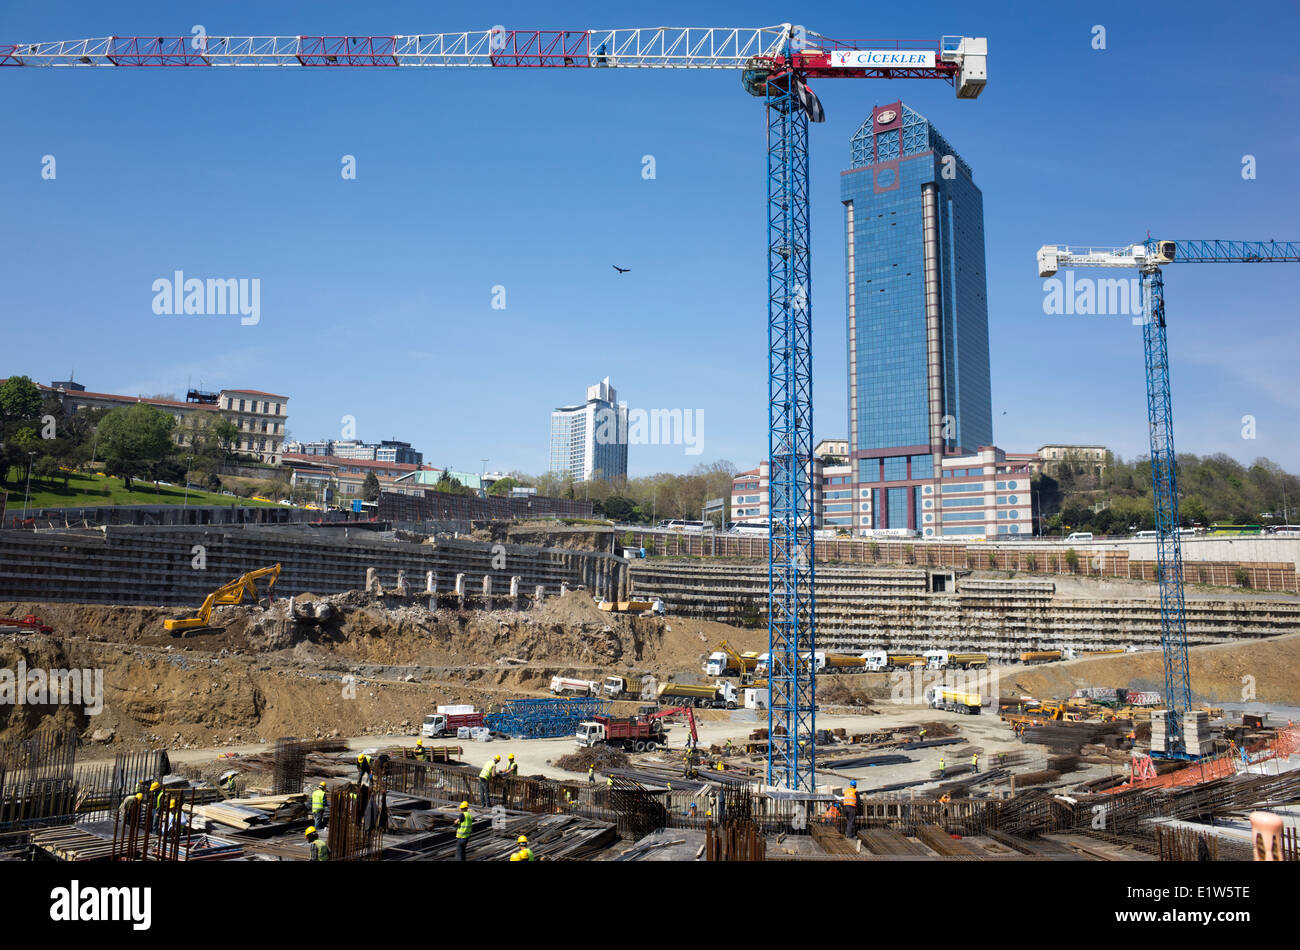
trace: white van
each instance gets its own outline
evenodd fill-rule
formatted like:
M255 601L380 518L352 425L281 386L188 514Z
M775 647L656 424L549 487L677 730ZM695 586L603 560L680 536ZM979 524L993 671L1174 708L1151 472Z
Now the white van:
M1134 539L1154 539L1158 537L1158 532L1155 530L1143 530L1136 532L1133 536Z
M1072 541L1079 541L1081 542L1093 540L1093 534L1090 532L1072 532L1066 539L1067 542Z

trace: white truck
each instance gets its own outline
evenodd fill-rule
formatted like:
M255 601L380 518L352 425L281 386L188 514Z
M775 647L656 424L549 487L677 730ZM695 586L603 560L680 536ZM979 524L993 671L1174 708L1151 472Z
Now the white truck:
M602 684L595 681L589 681L559 676L552 676L549 688L551 692L557 695L590 696L599 695L602 691Z
M770 653L764 653L759 655L757 664L754 671L756 676L764 676L769 673L770 665ZM826 654L822 651L815 651L811 656L814 673L819 673L824 671L826 667ZM799 655L803 664L807 665L810 657L809 653L805 652Z
M483 713L477 712L472 704L438 705L434 714L426 715L421 726L420 735L425 738L433 738L457 735L460 728L477 728L483 725Z

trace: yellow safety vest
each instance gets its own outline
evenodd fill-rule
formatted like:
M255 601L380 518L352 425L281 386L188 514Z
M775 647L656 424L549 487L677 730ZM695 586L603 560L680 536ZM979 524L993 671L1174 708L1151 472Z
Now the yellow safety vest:
M325 806L325 790L317 788L312 795L312 807L314 811L323 811Z
M495 766L495 760L489 760L482 769L479 777L482 779L488 779L492 777Z
M473 818L472 814L466 809L462 814L456 830L456 838L461 839L466 839L470 836Z

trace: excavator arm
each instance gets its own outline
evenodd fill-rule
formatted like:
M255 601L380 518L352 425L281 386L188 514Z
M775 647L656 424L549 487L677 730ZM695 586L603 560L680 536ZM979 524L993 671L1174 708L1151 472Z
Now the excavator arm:
M270 577L267 587L269 600L272 589L279 575L282 566L278 563L270 567L253 570L226 584L207 596L193 617L166 620L164 624L165 629L171 631L196 629L208 626L213 608L218 605L229 605L241 603L246 592L255 603L257 599L256 581L263 577Z
M648 716L647 720L654 720L680 713L685 713L689 726L692 742L692 746L698 744L698 734L693 713L690 707L682 706L661 710Z

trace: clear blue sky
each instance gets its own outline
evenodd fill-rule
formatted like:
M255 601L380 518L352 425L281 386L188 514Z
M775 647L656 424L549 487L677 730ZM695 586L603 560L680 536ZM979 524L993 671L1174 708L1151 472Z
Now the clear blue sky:
M180 393L188 386L257 388L290 395L290 430L297 438L338 437L340 416L355 415L361 439L409 439L436 465L545 470L550 408L582 399L586 386L607 375L632 406L704 410L704 452L632 446L633 475L723 458L748 468L766 453L764 114L733 73L693 71L2 69L5 133L0 159L0 313L4 314L0 375L77 379L94 391ZM1147 450L1140 331L1125 317L1046 317L1033 254L1041 243L1121 244L1146 237L1300 239L1296 170L1300 163L1300 81L1285 44L1300 24L1294 3L1255 2L1239 16L1221 3L982 4L666 3L619 8L606 3L69 3L10 0L0 12L0 42L187 33L199 23L211 34L383 34L528 27L759 26L794 19L827 36L936 40L943 34L988 35L990 81L982 99L959 102L950 87L933 81L818 81L829 121L812 129L816 431L819 438L846 434L843 214L837 173L849 164L847 141L872 105L902 98L932 120L970 164L985 199L995 440L1014 452L1052 441L1105 443L1127 457ZM1269 457L1299 470L1296 297L1300 265L1169 267L1165 276L1179 451ZM261 278L261 323L242 327L237 318L155 316L151 282L180 268L189 276ZM340 178L342 155L357 157L357 180ZM1256 156L1258 179L1242 180L1242 155ZM507 310L490 308L493 285L507 288ZM1241 416L1257 418L1257 439L1241 439ZM656 156L657 179L640 177L644 154ZM57 158L57 180L40 177L45 154ZM1090 47L1095 24L1107 28L1105 51Z

